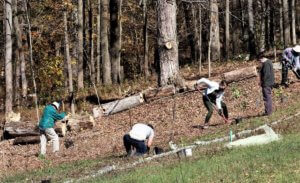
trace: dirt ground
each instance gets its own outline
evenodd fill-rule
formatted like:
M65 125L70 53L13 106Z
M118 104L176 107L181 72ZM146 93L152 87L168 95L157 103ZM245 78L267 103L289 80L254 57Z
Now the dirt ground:
M84 159L91 159L116 155L124 154L122 138L125 133L129 131L131 126L138 122L152 123L155 128L155 133L154 146L167 147L170 140L180 143L183 140L190 140L213 133L218 128L227 128L220 117L214 114L211 120L211 124L217 126L204 130L196 127L203 124L206 112L202 100L202 94L198 92L189 92L191 93L179 94L174 97L165 98L113 115L98 120L94 129L74 134L68 134L67 137L60 138L60 146L61 150L57 157L48 152L47 159L50 159L53 165ZM230 84L225 94L224 100L229 109L230 117L241 117L245 118L262 114L264 109L262 98L261 89L257 81L258 77ZM1 159L0 164L0 177L17 172L42 168L44 163L35 156L39 151L39 145L13 146L11 140L0 142L0 155ZM295 82L288 88L281 90L273 90L273 99L274 111L283 108L290 103L296 102L288 96L300 94L300 82ZM243 67L247 65L253 65L258 63L251 62L246 64L244 62L240 64L223 65L212 71L216 74L225 72L224 67L228 71ZM66 138L74 140L74 146L66 149L63 142ZM280 82L280 72L276 71L276 83ZM189 75L182 73L187 78L200 78L196 75ZM286 97L279 97L279 92L284 92ZM51 153L52 147L48 145L47 150ZM290 72L289 76L295 79ZM21 116L29 116L27 113Z

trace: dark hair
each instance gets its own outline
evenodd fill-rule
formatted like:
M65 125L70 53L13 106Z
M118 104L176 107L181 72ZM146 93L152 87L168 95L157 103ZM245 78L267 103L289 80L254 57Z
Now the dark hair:
M154 131L154 129L153 125L149 124L146 125L150 127L153 129Z
M221 80L220 85L222 87L226 87L227 85L227 84L226 80Z

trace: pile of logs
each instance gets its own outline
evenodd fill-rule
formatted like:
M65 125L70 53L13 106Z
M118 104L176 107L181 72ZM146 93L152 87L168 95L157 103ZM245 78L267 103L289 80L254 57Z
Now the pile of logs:
M41 142L39 137L40 133L37 125L33 125L35 124L31 122L9 122L4 125L3 134L4 139L14 139L13 144L16 145L32 144ZM64 137L67 133L67 131L71 131L78 132L83 130L92 129L95 125L95 121L93 117L91 116L73 116L67 121L60 121L56 122L55 126L55 130L59 136Z

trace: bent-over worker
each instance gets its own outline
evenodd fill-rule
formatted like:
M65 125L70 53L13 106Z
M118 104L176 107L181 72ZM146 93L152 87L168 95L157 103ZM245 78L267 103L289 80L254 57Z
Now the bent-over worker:
M124 144L127 154L127 156L138 155L142 155L146 153L150 148L151 144L152 146L154 135L154 128L151 124L147 124L137 123L132 128L129 133L124 135L123 140ZM136 151L134 155L133 152L134 148Z
M205 122L203 128L208 128L209 121L213 113L214 108L216 108L218 110L218 114L223 117L226 122L228 121L228 112L226 104L222 101L224 94L225 89L227 86L226 82L223 79L220 83L214 82L216 81L211 81L205 78L202 78L196 82L196 86L194 87L198 88L199 84L203 83L208 87L204 90L203 95L203 102L208 111L207 116L206 114Z

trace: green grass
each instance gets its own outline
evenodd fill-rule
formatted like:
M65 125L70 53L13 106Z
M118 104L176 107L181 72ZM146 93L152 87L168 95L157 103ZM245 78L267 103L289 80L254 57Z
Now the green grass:
M87 182L149 182L153 183L157 182L161 183L168 182L300 182L300 135L298 134L286 135L282 140L263 146L254 146L245 148L227 149L221 148L216 152L204 151L196 152L193 159L187 159L179 161L175 158L165 164L163 163L151 163L140 168L127 172L109 174L111 175L101 176L90 180Z

